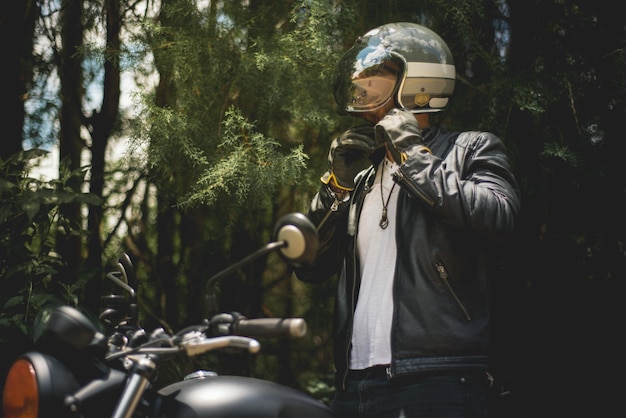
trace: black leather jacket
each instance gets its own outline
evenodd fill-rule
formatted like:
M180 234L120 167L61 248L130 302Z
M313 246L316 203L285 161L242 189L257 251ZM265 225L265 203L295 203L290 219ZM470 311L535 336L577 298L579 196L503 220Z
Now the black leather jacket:
M520 209L519 191L502 142L493 134L485 132L448 132L441 128L424 129L424 142L433 154L420 147L401 165L394 178L401 187L398 198L396 235L398 252L394 281L394 308L391 341L392 358L389 377L450 370L487 370L489 306L488 293L489 246L513 234ZM333 327L334 335L334 357L337 374L337 385L343 388L348 364L353 318L360 282L356 244L359 216L365 195L370 192L378 162L383 158L384 148L372 155L372 166L358 175L356 186L348 203L339 203L324 184L312 201L308 215L317 226L320 242L317 258L313 266L296 269L296 275L300 280L313 283L323 281L339 272Z

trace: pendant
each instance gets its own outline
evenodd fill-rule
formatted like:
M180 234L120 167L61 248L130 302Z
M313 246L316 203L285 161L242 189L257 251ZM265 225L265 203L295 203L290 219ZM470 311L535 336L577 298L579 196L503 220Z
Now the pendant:
M379 224L379 225L382 229L386 229L387 228L389 223L388 220L387 216L387 212L386 208L384 208L382 214Z

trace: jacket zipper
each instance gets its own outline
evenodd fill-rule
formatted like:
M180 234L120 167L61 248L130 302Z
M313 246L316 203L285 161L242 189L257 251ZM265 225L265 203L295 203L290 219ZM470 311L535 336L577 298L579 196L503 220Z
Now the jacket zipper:
M446 268L441 261L435 263L436 268L438 272L440 278L447 289L453 297L459 307L464 315L467 322L471 322L472 317L467 308L455 291L451 285L448 279L448 274Z
M415 187L413 183L407 180L407 178L401 170L401 168L394 173L394 176L397 182L404 186L414 194L421 198L425 202L431 207L435 205L436 201L425 194L422 191Z
M346 366L342 380L342 387L345 391L346 386L347 372L350 366L349 361L349 356L353 327L355 305L356 275L356 269L354 269L353 276L351 291L351 317L348 322L349 326L349 332L347 333L349 340L347 346L348 348L345 353L345 362ZM352 252L353 261L353 265L356 266L356 250ZM356 248L356 242L355 244L355 250Z
M349 368L349 360L351 340L352 337L356 295L356 287L357 275L356 242L358 231L357 229L354 236L354 241L353 250L351 255L354 268L352 281L351 294L351 317L348 322L349 324L349 328L347 334L348 340L347 349L345 353L345 362L346 366L341 381L342 389L346 389L346 381ZM371 168L365 178L363 185L363 190L356 190L360 187L358 186L354 188L352 199L352 204L356 205L360 209L362 208L364 199L367 194L374 179L371 175L373 168ZM329 216L332 211L336 211L340 202L336 198L328 213L322 221L322 224ZM391 373L388 367L387 372L388 378L390 378ZM354 198L358 196L358 201ZM368 183L368 179L372 180Z
M352 265L354 266L351 287L351 291L350 300L351 298L350 315L347 336L348 340L346 345L347 349L344 354L346 367L342 379L342 387L345 391L346 386L346 382L349 365L350 348L353 330L354 313L356 304L356 293L357 271L357 246L356 242L358 233L358 225L353 238L354 241L353 248L351 255L352 259ZM355 188L355 193L352 202L357 208L362 209L364 199L369 191L370 184L368 184L367 179L371 178L371 170L363 184L363 190L359 190L357 194L357 188Z
M317 226L316 230L319 231L320 229L328 219L332 213L337 211L341 202L337 196L334 196L334 201L331 205L329 209L320 222ZM349 366L349 349L346 353L346 370L342 378L342 387L344 390L346 386L347 370ZM356 278L354 278L352 288L352 301L354 301L354 297L355 289ZM350 328L348 335L351 336L352 328ZM355 255L353 252L353 258Z
M327 212L322 219L318 225L316 229L317 230L319 231L320 229L324 224L332 213L337 211L339 206L341 202L337 196L334 196L334 201Z

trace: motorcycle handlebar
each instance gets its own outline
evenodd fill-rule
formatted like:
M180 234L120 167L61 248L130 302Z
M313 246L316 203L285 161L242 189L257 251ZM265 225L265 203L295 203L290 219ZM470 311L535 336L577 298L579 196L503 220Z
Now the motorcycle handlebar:
M257 353L260 349L260 345L255 339L239 336L225 336L221 337L206 338L198 341L189 341L182 344L182 348L184 349L188 356L194 356L217 349L229 347L246 349L251 353Z
M224 313L214 316L208 327L216 332L205 333L207 329L206 325L188 327L178 333L173 337L168 336L163 329L158 329L152 332L149 338L149 342L128 350L123 350L107 355L107 361L134 354L144 355L148 354L157 355L173 354L181 350L185 351L190 357L217 349L228 347L246 349L253 354L259 351L261 345L253 338L296 338L303 337L307 331L306 321L301 318L259 318L249 319L236 313Z
M257 318L253 319L241 318L233 322L231 334L256 338L271 338L290 337L299 338L304 336L307 332L307 328L305 320L301 318Z
M287 338L291 337L298 338L303 336L307 333L307 328L305 320L301 318L257 318L249 319L237 312L230 312L214 315L208 322L208 335L214 336L233 335L243 336L255 338Z

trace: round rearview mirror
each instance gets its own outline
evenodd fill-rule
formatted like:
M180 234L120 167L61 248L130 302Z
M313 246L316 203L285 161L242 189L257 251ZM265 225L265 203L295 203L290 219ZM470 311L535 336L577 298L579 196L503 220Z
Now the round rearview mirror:
M284 260L289 264L295 267L311 264L315 259L319 244L317 232L311 220L302 213L290 213L279 219L274 230L275 241L286 243L280 250L279 253Z

